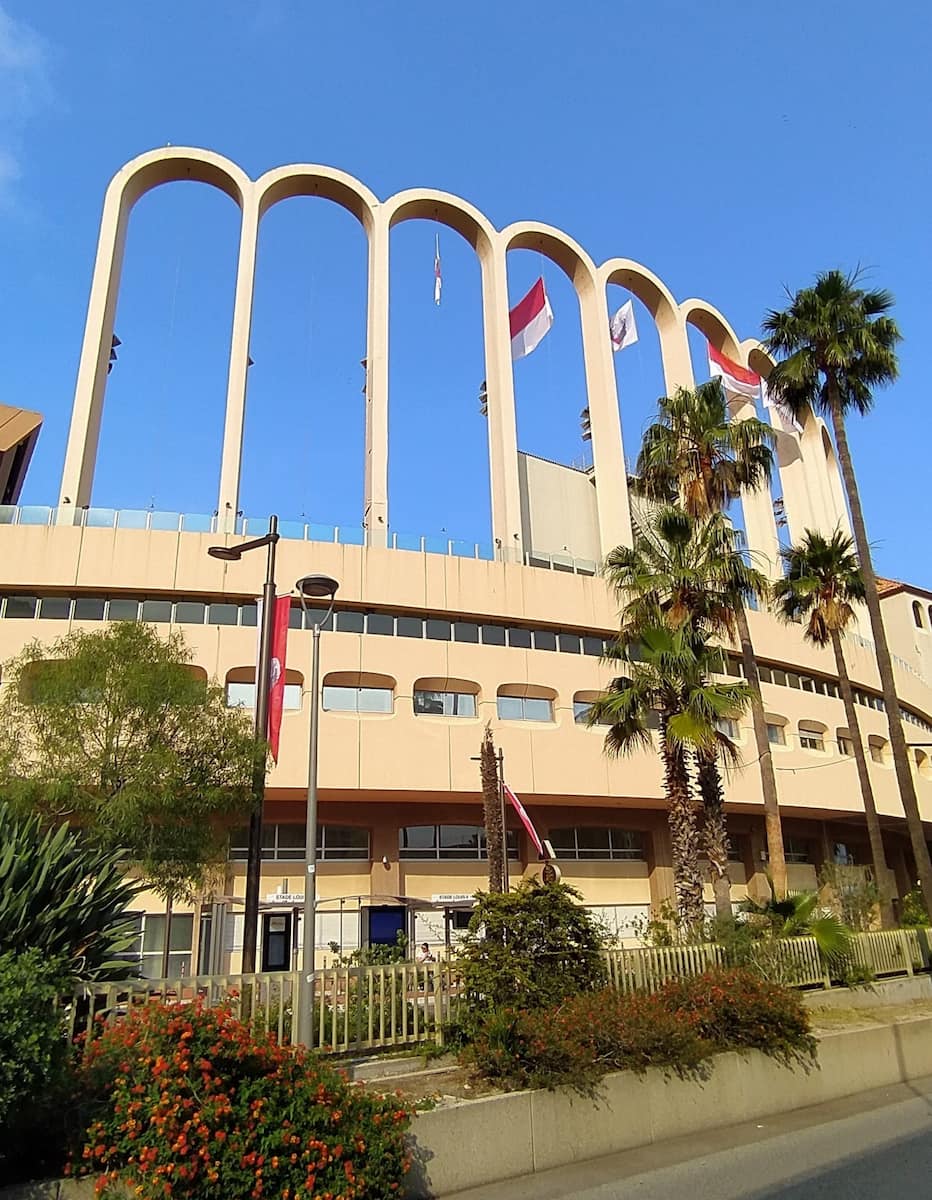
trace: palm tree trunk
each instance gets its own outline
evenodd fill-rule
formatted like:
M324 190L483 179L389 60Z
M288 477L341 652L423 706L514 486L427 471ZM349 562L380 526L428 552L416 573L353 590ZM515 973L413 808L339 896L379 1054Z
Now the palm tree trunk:
M167 978L169 973L169 961L171 930L173 911L173 897L170 892L166 898L164 942L162 957L161 975L163 979Z
M744 674L751 691L751 713L761 779L770 876L777 900L787 896L787 873L777 787L760 686L760 680L750 633L746 610L738 606L736 614Z
M839 631L832 629L831 637L840 689L845 709L847 725L852 742L870 842L874 874L879 896L879 906L882 928L892 928L895 924L891 898L887 891L888 872L879 820L877 813L853 695L846 667Z
M685 751L682 746L671 744L667 741L665 723L661 720L660 748L665 774L665 786L668 802L668 821L670 830L677 911L683 928L690 934L700 928L705 917L702 894L702 882L698 867L699 844L696 814L690 790Z
M717 918L731 918L733 914L731 904L731 883L727 872L729 844L724 807L724 793L719 767L714 753L696 752L697 781L703 806L701 834L701 844L710 865Z
M846 434L844 416L840 409L836 386L830 379L829 383L833 429L840 467L845 488L865 591L887 719L890 739L901 802L905 815L920 885L927 910L932 914L932 866L918 805L886 634L861 504Z
M484 815L484 820L489 876L489 891L493 894L500 894L505 890L505 854L501 796L501 782L499 778L498 761L490 726L486 726L480 751L480 770Z

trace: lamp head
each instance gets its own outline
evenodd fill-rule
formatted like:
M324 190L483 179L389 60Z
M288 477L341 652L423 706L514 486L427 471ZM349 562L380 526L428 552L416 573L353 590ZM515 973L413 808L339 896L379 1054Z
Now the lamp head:
M339 582L326 575L315 574L303 577L296 582L295 587L300 594L308 598L318 599L323 598L330 599L335 595L339 587Z
M215 558L226 561L238 561L241 557L241 553L239 549L234 547L220 546L213 546L208 548L208 555Z

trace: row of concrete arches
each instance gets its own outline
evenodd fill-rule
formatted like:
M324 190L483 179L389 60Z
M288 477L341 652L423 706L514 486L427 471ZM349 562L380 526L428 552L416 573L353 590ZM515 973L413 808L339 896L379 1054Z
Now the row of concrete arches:
M686 327L693 326L719 350L767 375L771 362L755 340L740 342L726 318L708 302L693 297L679 303L656 274L635 261L614 256L598 266L578 243L557 228L535 222L516 222L499 231L477 208L455 195L427 189L409 189L381 202L359 179L333 168L303 164L274 168L253 181L231 160L205 149L167 147L137 157L115 174L106 194L59 502L60 519L69 520L69 510L90 504L126 233L132 209L144 193L169 182L195 181L220 189L239 206L241 217L217 510L222 524L232 532L239 504L247 383L259 226L264 215L279 202L301 196L320 197L341 206L360 222L368 241L367 350L363 521L369 545L385 545L388 531L388 417L389 233L397 224L414 219L432 220L458 233L475 251L480 268L488 410L488 446L493 536L500 558L521 562L523 553L514 387L509 340L506 254L515 249L535 250L556 265L571 281L579 302L586 391L591 425L599 543L602 553L632 538L624 450L606 308L607 288L616 283L643 302L656 325L666 391L694 384ZM787 513L794 534L806 527L832 527L847 520L831 444L821 420L810 418L789 462L781 465ZM744 510L747 543L767 562L777 563L779 541L769 496L746 496ZM754 415L754 402L733 397L733 419Z

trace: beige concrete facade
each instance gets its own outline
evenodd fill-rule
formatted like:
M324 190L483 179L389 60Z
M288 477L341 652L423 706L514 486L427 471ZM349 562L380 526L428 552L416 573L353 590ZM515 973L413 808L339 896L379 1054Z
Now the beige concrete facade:
M326 829L366 831L368 846L321 862L319 891L327 917L318 928L319 949L335 939L333 916L402 896L429 904L473 893L487 876L479 855L406 853L404 830L481 824L476 756L483 727L491 721L510 785L522 796L541 834L576 839L561 859L564 876L624 936L673 891L659 760L652 751L617 760L605 757L601 733L577 722L577 712L609 681L600 643L616 629L616 604L604 581L579 566L631 538L631 516L607 314L607 285L625 286L646 305L656 323L667 389L694 383L686 327L692 324L727 354L766 374L770 364L755 341L740 342L718 310L698 298L679 303L651 271L620 257L597 266L573 240L551 227L523 222L499 231L469 204L445 193L407 190L382 203L352 176L323 166L283 166L253 181L224 157L204 150L168 148L143 155L120 170L107 190L59 501L46 524L0 523L0 661L34 638L47 642L73 628L111 619L141 619L182 628L201 668L219 682L248 682L255 654L254 599L261 586L257 555L226 565L207 556L208 545L236 534L257 233L264 212L291 195L320 195L345 207L359 219L369 240L364 547L284 538L279 545L279 589L310 572L325 572L340 581L336 627L322 636L323 687L376 689L380 711L340 711L324 702L320 751L321 822ZM198 180L227 192L243 211L216 527L213 533L122 527L117 514L106 529L88 518L124 240L133 205L148 189L180 179ZM447 224L474 246L481 268L495 561L388 549L388 245L391 226L417 216ZM831 654L805 644L798 626L783 626L767 613L749 614L770 722L793 888L812 887L820 864L843 850L859 864L870 861L854 759L842 753L845 721ZM537 248L565 271L579 296L594 466L591 475L518 454L508 328L506 254L513 248ZM809 414L801 436L780 435L780 471L790 535L812 526L828 530L848 522L834 455L822 421ZM912 871L870 642L852 634L845 648L871 753L870 770L896 892L909 889ZM884 602L910 742L932 740L932 596L892 584ZM300 702L284 715L280 758L268 779L268 823L292 830L303 820L307 763L310 632L295 627L288 643L288 681L301 687ZM761 789L749 719L735 732L745 765L728 779L734 900L766 887ZM293 909L305 866L276 845L262 875L268 913ZM751 496L744 503L748 543L763 567L776 572L779 543L769 496ZM914 751L919 801L924 818L932 823L932 748ZM464 696L462 716L419 713L417 696L430 692ZM527 839L516 824L515 878L535 866ZM242 897L243 865L231 861L225 895ZM223 966L237 966L237 933L230 927ZM733 419L753 416L754 405L732 396ZM426 910L417 929L436 942L438 927ZM586 840L611 829L611 849L589 846ZM195 919L189 965L197 960L198 923ZM540 553L554 553L553 570L537 565ZM142 907L157 914L158 900L147 896Z

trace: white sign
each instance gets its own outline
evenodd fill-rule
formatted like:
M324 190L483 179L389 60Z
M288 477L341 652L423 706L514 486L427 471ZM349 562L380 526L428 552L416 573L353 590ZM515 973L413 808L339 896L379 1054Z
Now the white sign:
M439 904L474 903L474 895L471 893L462 894L458 893L447 893L445 894L432 894L431 899L432 903Z
M265 900L267 903L287 905L296 905L303 904L305 899L304 894L292 893L274 893L266 895Z

